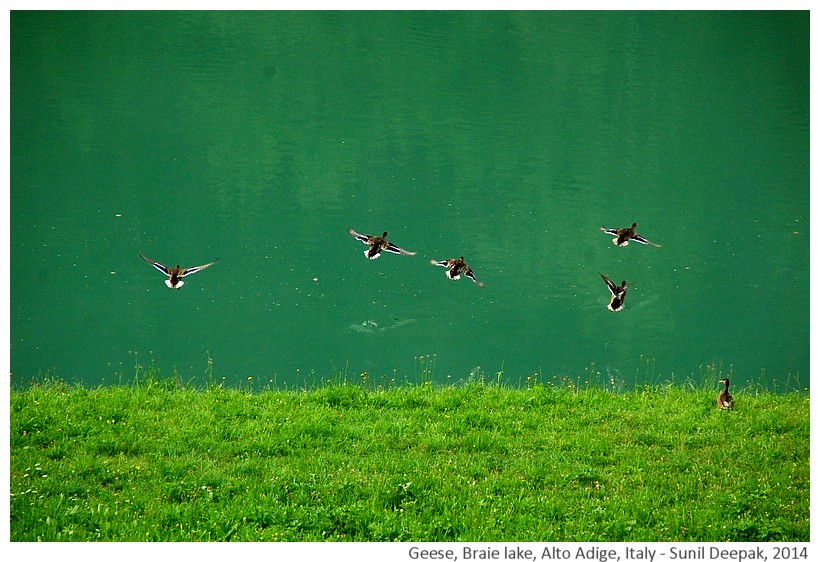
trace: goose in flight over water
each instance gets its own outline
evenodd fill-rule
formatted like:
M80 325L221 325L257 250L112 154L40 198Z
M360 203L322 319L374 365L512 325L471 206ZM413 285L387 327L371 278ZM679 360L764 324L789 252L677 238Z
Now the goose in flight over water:
M658 247L661 246L650 241L641 235L635 232L635 228L637 227L637 223L633 223L631 227L617 228L612 228L600 227L600 230L605 233L615 236L613 243L619 246L627 246L630 240L646 245Z
M624 280L620 286L617 285L607 277L604 275L599 273L609 289L611 296L610 302L607 308L612 311L616 312L622 310L624 305L624 301L627 293L627 282Z
M461 274L463 274L481 287L485 286L484 282L478 281L472 269L464 260L463 255L457 259L449 259L441 261L437 261L433 259L430 260L430 264L447 268L445 274L449 279L456 280L460 279Z
M187 268L180 268L179 264L176 267L170 268L159 262L152 260L139 252L140 257L146 262L169 277L164 282L170 289L180 289L184 284L182 278L202 270L216 263L218 259L206 264Z
M388 233L384 232L381 236L364 235L357 232L353 229L349 228L349 234L370 247L363 254L369 259L377 259L383 250L391 253L410 256L416 254L416 252L410 252L399 247L387 240Z

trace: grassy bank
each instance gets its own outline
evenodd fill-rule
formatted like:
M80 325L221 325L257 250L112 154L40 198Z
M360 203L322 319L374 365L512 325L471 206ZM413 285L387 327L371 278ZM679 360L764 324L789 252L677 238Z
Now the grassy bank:
M214 387L199 390L158 383L88 389L53 383L10 392L11 541L171 541L175 540L308 541L326 540L361 541L809 541L809 399L806 393L777 394L738 390L736 411L718 411L714 404L717 390L665 385L618 393L600 389L536 385L522 389L475 383L459 386L405 385L383 390L336 384L310 390L248 392Z

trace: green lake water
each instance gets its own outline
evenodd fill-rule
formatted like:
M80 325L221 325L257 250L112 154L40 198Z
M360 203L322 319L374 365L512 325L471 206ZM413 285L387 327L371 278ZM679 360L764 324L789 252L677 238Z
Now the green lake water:
M339 377L385 382L431 376L434 382L454 382L480 376L518 384L537 374L537 380L614 381L623 387L691 378L708 383L716 372L731 373L733 384L759 382L776 389L809 387L809 12L15 12L11 12L10 357L13 385L49 376L94 385L133 380L137 363L193 383L290 384ZM349 226L369 235L389 231L392 242L418 255L364 259L365 246L348 235ZM189 278L179 292L165 287L163 275L139 259L139 252L168 265L218 264ZM633 224L657 246L617 246L599 228ZM465 256L484 288L464 278L453 282L429 261ZM599 273L630 284L623 312L608 311L609 293Z

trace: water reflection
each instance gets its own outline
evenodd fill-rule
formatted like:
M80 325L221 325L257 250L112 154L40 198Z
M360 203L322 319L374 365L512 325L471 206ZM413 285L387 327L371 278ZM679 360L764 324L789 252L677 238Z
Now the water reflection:
M348 329L363 334L373 334L390 330L415 322L415 319L404 319L380 324L373 320L366 320L360 323L354 323L349 326Z

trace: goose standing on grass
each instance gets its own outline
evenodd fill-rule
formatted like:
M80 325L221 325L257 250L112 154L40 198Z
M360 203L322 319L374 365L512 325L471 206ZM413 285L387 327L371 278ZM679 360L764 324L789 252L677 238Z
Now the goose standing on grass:
M429 260L432 265L441 266L447 268L445 274L449 279L456 280L460 279L461 274L463 274L474 282L480 287L484 287L484 282L478 281L474 273L468 264L464 260L463 255L457 259L450 259L439 261L433 259Z
M216 263L218 259L206 264L182 269L178 264L175 268L170 268L159 262L152 260L139 252L140 257L146 262L169 277L164 282L170 289L180 289L184 284L182 278L202 270Z
M731 409L734 405L734 401L732 396L729 391L730 382L728 378L724 378L717 382L724 384L724 389L720 393L717 398L717 405L722 409Z
M416 254L416 252L411 252L403 249L388 241L387 240L388 233L386 231L380 236L364 235L357 232L353 228L348 229L349 234L370 247L363 254L369 259L377 259L383 250L391 253L411 256Z
M627 282L624 280L620 286L617 285L607 277L604 275L599 273L606 284L611 294L611 299L607 309L615 312L623 310L624 302L627 292Z
M612 228L600 227L600 230L605 233L615 236L613 243L619 246L627 246L630 240L646 245L660 247L660 245L652 242L634 231L637 226L637 223L633 223L631 227L619 228Z

